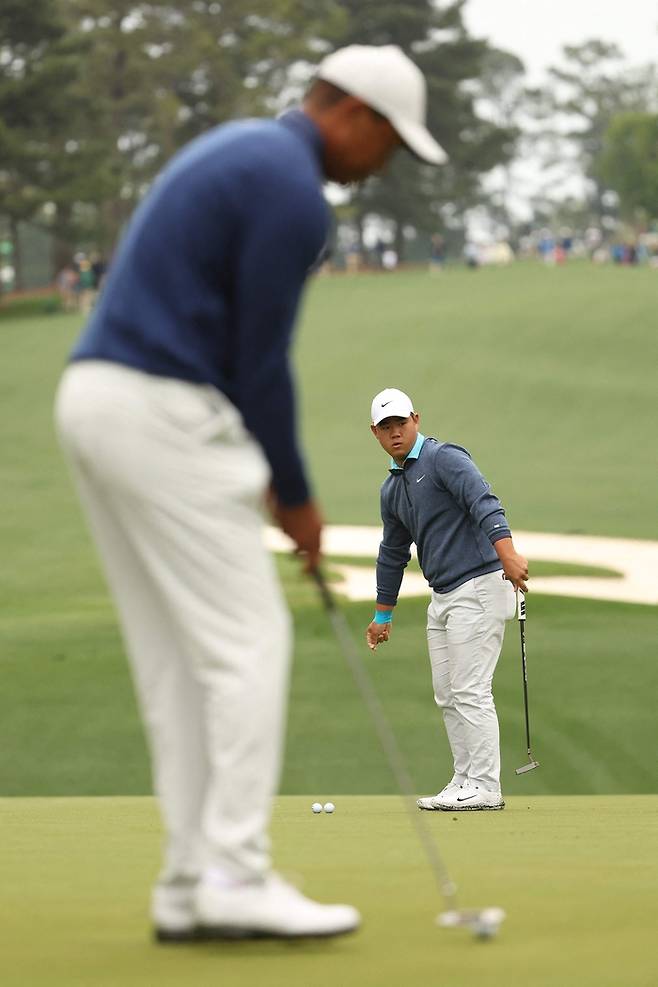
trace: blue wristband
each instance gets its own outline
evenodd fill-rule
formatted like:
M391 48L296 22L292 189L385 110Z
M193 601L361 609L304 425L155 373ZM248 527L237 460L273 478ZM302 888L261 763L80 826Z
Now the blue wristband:
M373 620L375 624L386 624L391 623L392 619L392 610L381 611L377 610L375 613Z

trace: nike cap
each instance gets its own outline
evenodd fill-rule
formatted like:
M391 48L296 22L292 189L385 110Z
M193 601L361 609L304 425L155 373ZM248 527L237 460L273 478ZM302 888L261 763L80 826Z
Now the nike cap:
M371 412L372 424L377 425L385 419L391 417L408 418L414 411L413 403L407 394L395 388L387 388L378 393L372 401Z
M420 69L395 45L373 46L351 45L327 55L320 64L317 76L356 97L386 117L410 151L423 161L433 164L441 164L447 160L447 155L426 128L426 81Z

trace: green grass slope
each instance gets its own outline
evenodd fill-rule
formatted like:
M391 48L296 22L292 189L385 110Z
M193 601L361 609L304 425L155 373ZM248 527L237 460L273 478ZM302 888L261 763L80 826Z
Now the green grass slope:
M510 621L494 685L501 726L504 790L509 793L627 793L655 791L654 763L644 753L652 748L654 731L652 696L658 691L658 669L655 662L655 615L651 607L530 596L527 633L533 750L542 768L519 779L513 769L526 761L518 625ZM141 794L150 791L146 756L127 669L113 616L97 573L87 573L88 582L79 602L63 587L62 595L3 623L5 647L0 713L0 793L7 795ZM311 586L300 575L292 559L280 566L295 618L296 642L283 792L304 793L320 788L341 793L392 793L395 787L367 714ZM420 793L443 788L451 769L442 722L433 702L424 632L424 600L402 600L390 643L373 654L364 647L362 654L398 736ZM360 643L372 610L368 604L343 604L356 638Z
M420 410L425 433L465 445L498 491L517 529L658 538L654 447L658 418L655 397L655 368L658 363L658 336L655 330L656 271L600 268L582 264L550 269L534 264L519 264L503 270L447 270L445 277L431 278L423 271L318 280L311 288L298 348L307 418L306 428L314 471L330 519L337 523L378 523L377 489L385 473L385 459L368 430L371 398L385 385L408 390Z
M558 270L519 264L507 270L451 271L435 280L420 272L316 280L307 296L297 352L303 395L305 440L312 456L317 488L329 520L344 523L378 523L378 488L387 463L368 431L369 400L380 387L396 383L412 392L425 416L425 429L469 446L506 504L514 527L655 538L655 497L649 460L654 443L655 271L599 270L582 265ZM2 415L0 419L0 536L5 564L0 579L0 794L139 794L150 790L143 741L113 614L52 432L51 409L56 382L79 327L78 319L56 315L0 321ZM512 772L524 755L521 687L516 626L510 625L495 687L502 727L505 787L508 792L648 792L655 783L643 752L652 747L651 698L656 691L654 608L531 597L528 636L533 734L542 769L519 781ZM286 561L281 567L296 621L297 641L284 791L308 792L317 784L337 792L391 792L391 779L312 589ZM445 739L431 696L423 630L423 600L403 601L389 648L365 655L422 791L442 787L448 767ZM371 609L366 605L345 605L359 639Z

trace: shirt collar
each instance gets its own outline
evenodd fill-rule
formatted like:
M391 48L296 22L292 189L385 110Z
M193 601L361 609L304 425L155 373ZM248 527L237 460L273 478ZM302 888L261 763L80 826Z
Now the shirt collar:
M278 122L285 126L296 134L310 146L318 159L321 162L324 140L318 126L302 109L294 108L283 113L277 118Z
M418 459L425 440L425 436L418 432L417 438L412 448L406 457L402 466L398 465L392 457L390 460L390 464L389 468L391 472L401 472L408 461Z

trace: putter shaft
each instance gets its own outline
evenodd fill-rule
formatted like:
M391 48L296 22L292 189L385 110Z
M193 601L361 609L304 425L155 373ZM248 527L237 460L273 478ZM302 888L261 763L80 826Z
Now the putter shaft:
M531 751L529 716L528 689L527 688L527 662L525 632L526 612L526 606L525 595L522 590L517 590L517 611L520 631L521 653L523 684L525 723L527 751L529 763L521 767L516 769L515 773L519 775L539 767L539 763L533 757Z
M350 628L345 617L338 607L321 571L314 568L311 572L330 620L333 630L374 726L412 824L415 829L447 909L437 917L437 924L445 928L468 926L481 936L494 934L505 917L505 913L501 908L495 907L480 909L458 909L457 904L457 887L451 878L439 851L432 833L422 814L417 811L412 780L392 727L387 718L365 664L358 651Z
M337 605L322 573L314 568L312 576L317 585L336 637L377 733L380 742L412 823L416 831L441 894L449 910L457 912L456 887L438 850L433 836L415 803L413 783L393 730L387 718L363 660L357 650L349 625Z

